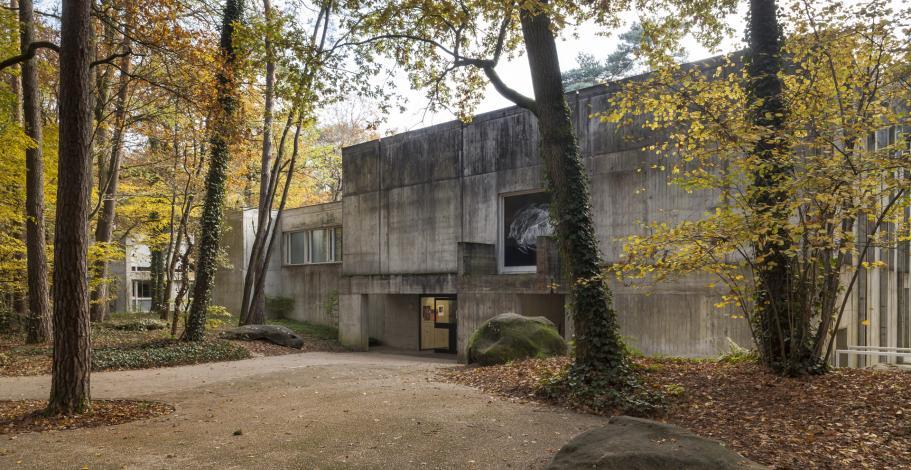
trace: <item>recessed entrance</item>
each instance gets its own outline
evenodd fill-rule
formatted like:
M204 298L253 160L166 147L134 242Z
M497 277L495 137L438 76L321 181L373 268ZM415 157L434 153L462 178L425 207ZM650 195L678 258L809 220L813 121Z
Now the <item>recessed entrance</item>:
M420 330L420 350L434 350L438 352L455 353L456 349L457 328L456 317L456 301L454 297L440 296L422 296L419 315Z

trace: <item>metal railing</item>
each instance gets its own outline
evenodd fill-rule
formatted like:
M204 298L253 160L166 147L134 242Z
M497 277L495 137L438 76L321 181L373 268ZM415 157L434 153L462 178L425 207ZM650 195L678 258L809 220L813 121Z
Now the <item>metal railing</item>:
M843 365L841 359L843 354L849 364L850 362L850 356L877 357L882 358L888 358L893 357L901 360L900 364L911 364L911 348L899 347L867 346L849 346L844 349L836 349L834 357L835 361L835 367L849 367L849 365ZM870 361L875 363L877 361Z

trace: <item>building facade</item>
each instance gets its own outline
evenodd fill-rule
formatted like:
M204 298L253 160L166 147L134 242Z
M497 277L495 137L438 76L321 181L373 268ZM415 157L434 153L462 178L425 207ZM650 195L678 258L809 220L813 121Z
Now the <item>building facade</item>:
M294 306L282 315L315 323L337 324L343 344L365 350L372 341L402 349L448 351L464 356L468 336L484 321L504 311L549 317L566 337L573 335L559 257L548 220L543 166L539 156L536 118L517 107L479 115L470 124L454 121L356 145L343 150L344 196L340 202L286 210L281 225L281 255L272 258L266 295L286 299ZM623 238L638 231L642 223L695 219L711 208L712 195L687 193L669 184L666 173L645 170L656 158L646 149L657 137L619 128L590 115L605 109L611 89L600 85L568 95L585 164L591 179L592 207L601 250L608 264L620 259ZM708 357L728 350L729 339L743 345L751 342L745 322L732 318L733 310L714 308L721 294L707 277L696 276L646 290L613 283L614 303L626 341L644 353ZM257 213L251 209L232 216L226 240L231 266L218 272L214 301L233 309L237 304Z
M514 107L476 116L470 124L454 121L356 145L343 150L344 197L338 202L286 210L281 225L281 253L271 259L266 294L286 307L271 314L339 327L342 344L362 350L377 342L400 349L451 352L464 359L468 337L484 321L505 311L550 318L566 338L572 337L572 324L558 252L551 235L536 119L527 111ZM689 193L670 183L668 173L652 168L658 158L647 148L662 135L600 121L596 114L607 109L611 85L584 89L567 95L590 184L595 227L605 263L619 262L625 237L639 232L643 224L696 220L711 211L717 196L708 192ZM752 344L747 323L732 306L716 308L723 292L708 275L694 275L645 289L612 281L613 301L626 342L643 353L698 357L728 352L731 341L746 346ZM869 261L882 260L885 266L862 271L849 299L837 338L837 348L870 347L911 348L911 322L909 318L908 241L896 250L876 247L868 252ZM256 221L255 209L232 215L226 243L231 265L217 273L214 301L236 311ZM873 361L901 362L900 357L860 355L835 355L842 365L864 366ZM896 138L892 129L874 137L869 144Z

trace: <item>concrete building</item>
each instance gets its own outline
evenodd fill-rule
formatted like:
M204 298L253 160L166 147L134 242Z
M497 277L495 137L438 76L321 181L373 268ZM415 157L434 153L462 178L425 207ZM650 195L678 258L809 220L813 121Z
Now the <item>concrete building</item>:
M344 198L339 202L287 210L282 220L281 255L272 258L267 296L290 299L294 307L282 314L299 320L338 325L343 344L365 350L371 339L396 348L447 351L463 356L468 336L486 319L507 311L549 317L568 338L572 334L558 252L550 235L543 169L538 153L537 121L529 112L513 107L477 116L472 123L450 122L343 149ZM621 254L622 238L635 232L641 223L697 218L710 208L712 199L704 194L688 194L668 184L664 173L640 171L654 160L646 148L657 137L620 130L589 115L604 109L611 89L599 85L569 95L579 142L590 175L596 228L606 263L615 262ZM709 287L711 279L695 277L647 291L616 284L612 286L624 336L632 346L651 354L706 356L728 351L728 337L739 344L750 344L744 321L731 318L732 311L715 309L720 293ZM215 302L233 308L238 303L256 210L233 215L226 244L233 269L222 269L216 277Z
M150 312L152 304L151 251L148 245L144 244L141 238L129 237L124 242L124 260L109 263L109 274L115 280L110 288L114 298L111 300L110 311L135 313ZM178 278L173 282L171 295L172 303L180 287L181 280Z
M281 252L269 267L267 295L285 307L270 314L339 327L342 343L362 351L375 342L402 349L446 351L464 357L468 337L486 319L503 312L547 316L568 339L573 335L556 245L550 235L543 168L539 157L537 120L527 111L514 107L476 116L470 124L454 121L356 145L343 150L344 196L340 202L286 210L281 226ZM567 95L591 187L594 221L605 263L617 263L622 253L622 239L639 231L642 223L694 220L713 210L715 195L704 192L688 193L669 183L667 173L648 170L657 159L647 148L662 136L603 122L592 115L606 109L612 88L598 85ZM612 282L614 304L626 342L645 353L684 356L713 356L730 350L729 340L745 346L752 344L747 324L732 307L715 308L723 293L711 277L695 275L646 290ZM911 347L908 292L909 249L900 250L875 249L870 259L889 260L885 268L862 273L838 335L840 348L856 345ZM236 312L255 222L255 209L232 216L226 244L232 267L218 271L214 300ZM864 361L845 357L850 363L863 365Z

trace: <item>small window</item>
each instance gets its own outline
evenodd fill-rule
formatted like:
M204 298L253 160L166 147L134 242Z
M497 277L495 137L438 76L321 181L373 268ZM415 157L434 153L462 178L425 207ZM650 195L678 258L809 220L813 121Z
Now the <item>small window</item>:
M341 227L332 227L286 233L285 237L286 255L286 264L292 265L340 262L342 258L341 246L342 234Z
M306 257L309 232L303 231L305 232L297 232L289 233L287 237L288 258L287 261L288 264L303 264L307 262L307 258Z
M152 288L151 281L133 281L132 287L133 291L133 298L152 298Z
M546 192L535 192L510 195L501 197L498 246L501 272L533 272L537 264L537 238L543 236L550 236L553 232L550 218L549 207L550 195Z

